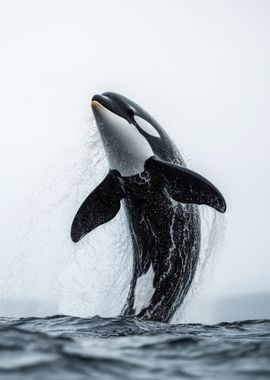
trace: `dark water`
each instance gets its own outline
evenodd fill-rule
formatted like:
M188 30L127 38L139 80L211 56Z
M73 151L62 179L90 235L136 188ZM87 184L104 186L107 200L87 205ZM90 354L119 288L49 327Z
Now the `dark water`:
M124 318L113 318L107 319L96 317L90 319L65 316L56 316L45 318L26 318L22 319L0 318L0 379L59 379L63 380L78 379L173 379L270 379L270 320L258 320L219 324L211 326L196 324L187 324L171 325Z

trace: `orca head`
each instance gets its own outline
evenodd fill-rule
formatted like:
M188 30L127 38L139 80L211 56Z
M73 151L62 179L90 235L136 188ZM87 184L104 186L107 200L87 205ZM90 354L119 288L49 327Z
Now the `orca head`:
M128 176L135 175L143 171L145 162L148 158L154 155L151 144L153 140L160 139L162 133L161 129L151 116L144 111L140 106L123 96L112 92L106 92L101 95L95 95L92 99L92 108L95 118L103 143L109 162L110 168L119 171L122 176Z

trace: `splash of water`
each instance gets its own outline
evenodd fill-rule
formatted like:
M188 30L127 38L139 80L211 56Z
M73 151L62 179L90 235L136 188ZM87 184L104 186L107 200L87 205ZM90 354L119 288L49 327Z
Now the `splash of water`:
M8 316L42 316L60 313L84 317L98 314L104 317L116 316L121 310L127 297L132 273L132 244L126 221L125 213L122 209L112 221L99 227L77 244L72 243L69 235L71 221L81 203L106 175L108 167L100 137L92 119L89 127L89 121L82 123L79 139L65 151L48 160L48 165L33 176L16 207L16 228L12 238L1 253L1 262L4 269L0 280L1 302L1 314ZM211 265L219 248L217 244L222 231L220 216L206 207L201 207L203 236L199 267L192 286L184 306L175 316L174 321L190 321L200 308L197 301L201 290L202 278L209 274ZM12 226L12 214L8 223Z
M214 275L218 260L222 251L226 228L226 220L225 216L206 206L200 206L201 226L201 245L199 259L197 269L191 286L182 306L177 311L172 321L174 323L202 323L212 323L212 290L214 286Z

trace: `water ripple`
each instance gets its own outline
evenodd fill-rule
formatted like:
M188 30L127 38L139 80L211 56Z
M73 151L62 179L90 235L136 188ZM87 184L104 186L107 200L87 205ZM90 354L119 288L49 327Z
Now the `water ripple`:
M122 317L112 318L103 318L96 316L92 318L81 318L59 315L45 318L0 318L0 378L9 380L26 379L105 379L191 379L270 379L270 320L243 321L231 323L222 323L211 326L196 324L185 324L173 325Z

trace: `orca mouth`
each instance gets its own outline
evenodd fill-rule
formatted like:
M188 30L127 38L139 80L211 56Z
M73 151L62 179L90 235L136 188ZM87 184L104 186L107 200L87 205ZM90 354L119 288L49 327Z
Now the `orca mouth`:
M97 103L101 105L110 111L125 119L130 123L132 123L134 114L133 110L129 107L120 99L118 99L118 95L110 92L106 92L102 94L97 94L92 97L92 107L94 111Z

